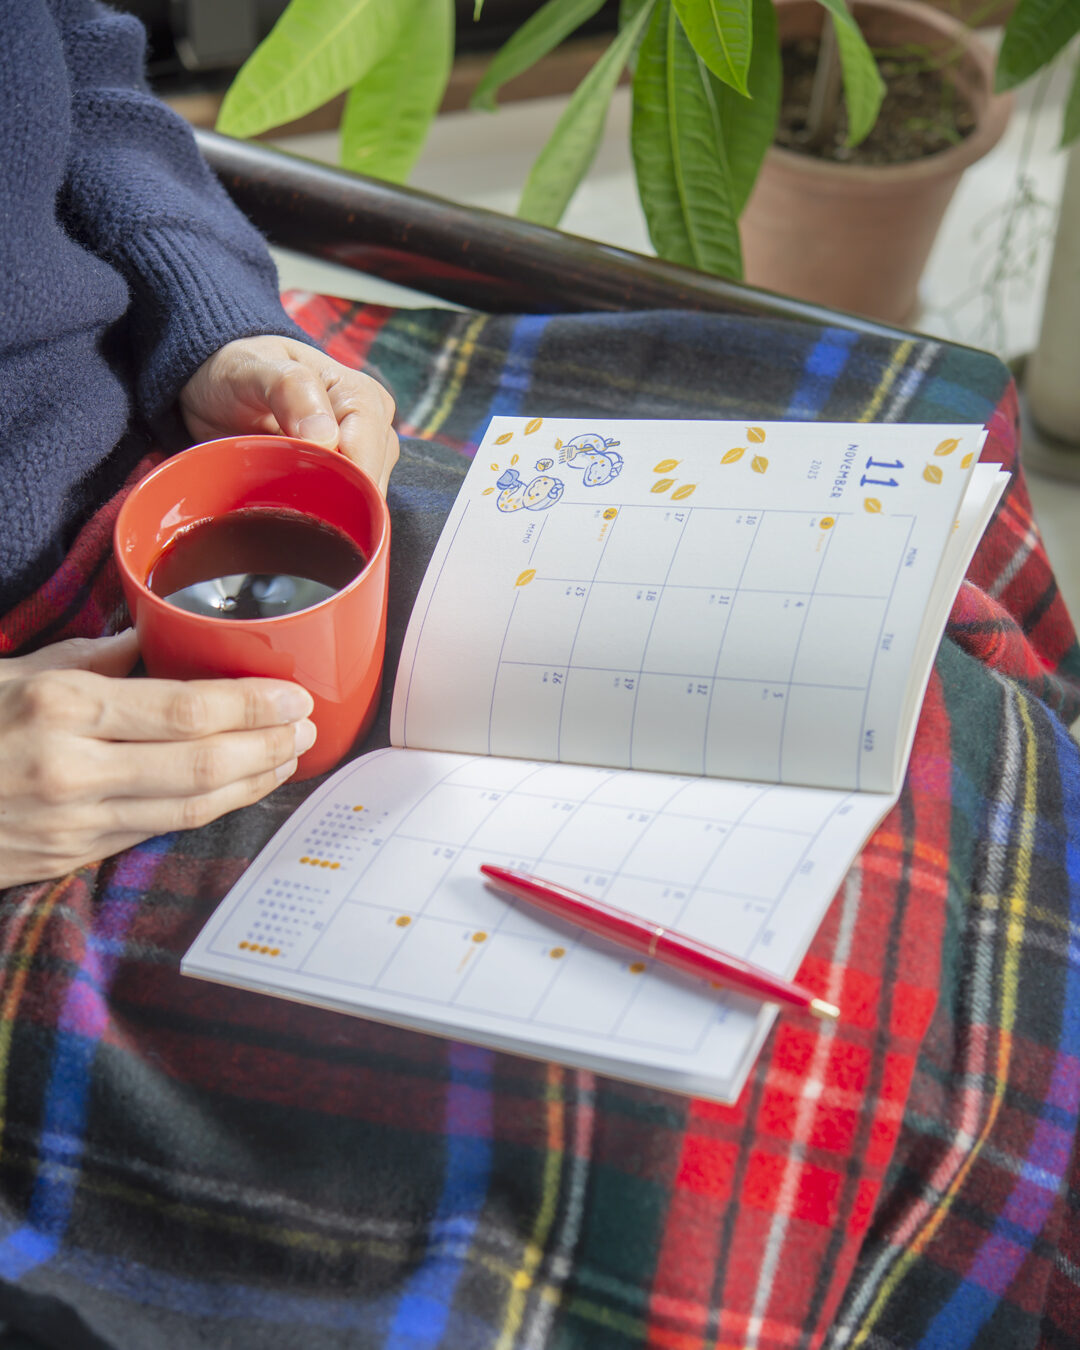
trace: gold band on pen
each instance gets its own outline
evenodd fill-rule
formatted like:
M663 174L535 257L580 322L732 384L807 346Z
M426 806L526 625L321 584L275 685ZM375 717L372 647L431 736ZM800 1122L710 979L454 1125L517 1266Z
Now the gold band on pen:
M655 954L659 940L665 934L665 929L658 925L654 930L648 949L647 955L652 958Z

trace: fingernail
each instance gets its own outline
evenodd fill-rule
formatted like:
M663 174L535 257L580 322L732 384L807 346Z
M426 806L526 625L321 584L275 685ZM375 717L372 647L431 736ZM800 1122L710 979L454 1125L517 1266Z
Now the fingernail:
M294 729L296 754L302 754L315 743L317 733L314 725L309 719L297 723Z
M331 445L336 443L338 432L337 423L328 414L320 413L303 418L300 422L298 428L301 437L323 445Z
M313 708L313 699L304 689L293 687L281 690L275 694L274 699L277 712L282 723L291 723L298 722L309 715Z
M276 776L280 782L290 777L296 771L298 760L294 758L284 764L278 766L275 771Z

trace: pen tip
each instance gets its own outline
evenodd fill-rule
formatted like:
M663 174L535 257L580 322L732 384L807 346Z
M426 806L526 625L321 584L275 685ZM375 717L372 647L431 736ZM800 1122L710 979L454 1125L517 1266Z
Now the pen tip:
M840 1013L838 1008L834 1005L818 998L813 998L809 1006L809 1010L812 1015L822 1019L835 1020L839 1018Z

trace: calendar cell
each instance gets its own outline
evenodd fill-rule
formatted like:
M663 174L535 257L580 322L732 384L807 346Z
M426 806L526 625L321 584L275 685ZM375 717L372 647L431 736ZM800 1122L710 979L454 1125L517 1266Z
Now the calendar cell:
M786 684L790 680L807 611L807 596L798 594L741 592L734 601L715 672L718 679L747 680Z
M804 855L809 840L775 829L765 829L743 825L730 834L714 858L701 883L703 887L741 896L773 899L779 896Z
M791 677L793 683L834 686L838 684L857 687L861 693L868 684L886 610L885 599L827 595L818 595L808 606Z
M746 681L717 681L710 712L706 742L706 771L709 775L775 781L778 776L788 690L784 682L759 684Z
M729 826L710 820L666 814L656 818L644 829L622 866L622 871L637 877L646 877L689 886L697 883L706 871L730 830Z
M567 676L567 668L502 663L499 668L490 707L488 746L491 755L513 755L524 758L547 759L557 755L559 721Z
M677 587L669 583L664 589L657 606L655 620L650 632L642 664L646 672L667 673L688 677L711 677L716 667L735 593L710 587Z
M591 588L590 583L546 579L538 575L526 584L517 587L501 659L506 663L523 662L538 665L561 665L568 662Z
M608 584L595 586L590 593L572 651L571 662L575 669L590 668L625 670L637 675L642 666L651 628L658 610L660 587L651 585Z
M631 731L639 676L637 671L620 671L573 669L568 677L560 724L559 746L574 744L576 749L575 758L582 762L619 768L629 768Z
M542 1001L558 975L559 966L566 954L566 948L553 937L545 939L543 933L537 940L500 933L490 942L490 948L478 956L466 973L455 1002L458 1007L501 1014L510 1018L528 1019L537 1005ZM507 982L506 971L510 967L514 972L513 982Z
M605 549L596 570L597 582L614 582L645 586L663 585L679 544L684 525L675 513L647 507L624 507L613 524Z
M791 688L789 719L784 738L781 762L782 776L789 782L815 782L824 787L842 787L857 775L858 758L862 741L862 720L865 695L862 689L841 689L796 685Z
M712 678L691 677L645 673L640 678L633 723L631 746L631 766L663 772L677 772L696 761L699 769L703 766L706 730L713 684Z
M667 579L668 586L709 587L720 591L738 589L762 514L714 508L708 509L695 508L687 511L683 531Z
M911 516L856 513L839 517L817 580L817 592L885 598L891 595L910 538L913 522Z
M401 944L406 941L416 919L402 910L374 909L368 906L345 905L336 916L332 928L323 935L303 964L303 971L309 975L339 982L345 986L372 988L377 985L381 971Z

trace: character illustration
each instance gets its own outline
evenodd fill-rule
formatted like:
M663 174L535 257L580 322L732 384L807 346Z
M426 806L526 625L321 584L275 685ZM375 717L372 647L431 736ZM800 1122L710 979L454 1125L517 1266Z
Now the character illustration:
M496 485L501 491L495 502L499 510L505 512L513 512L522 509L537 511L549 508L563 496L564 486L562 480L545 475L538 476L526 483L515 469L508 469L498 479Z
M587 487L597 487L612 481L622 470L623 458L612 449L621 443L617 440L609 440L596 433L583 433L571 438L560 450L559 455L561 461L569 467L583 470L583 484Z

